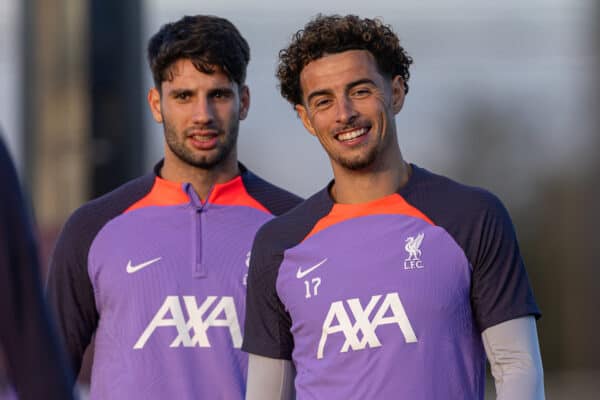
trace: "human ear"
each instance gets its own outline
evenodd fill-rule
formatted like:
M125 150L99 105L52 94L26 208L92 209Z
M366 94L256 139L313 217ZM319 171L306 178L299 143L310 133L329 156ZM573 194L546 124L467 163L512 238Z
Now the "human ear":
M392 109L396 115L402 108L404 103L405 95L404 85L404 81L400 75L396 75L392 80L391 89L392 87Z
M308 111L304 105L300 104L296 104L295 107L294 107L305 128L306 128L311 135L316 136L316 132L313 127L309 117L308 115Z
M243 120L247 117L250 105L250 93L249 89L247 85L243 85L240 91L240 103L239 120Z
M147 97L147 100L154 119L158 123L162 123L163 121L161 110L160 95L158 88L154 87L149 90Z

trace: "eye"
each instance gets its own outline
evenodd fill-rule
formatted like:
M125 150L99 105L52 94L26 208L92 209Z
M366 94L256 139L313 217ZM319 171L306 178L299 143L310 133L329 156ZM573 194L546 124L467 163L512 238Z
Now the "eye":
M332 102L331 99L327 98L318 98L320 99L316 99L313 103L313 108L320 109L322 109L328 107L331 103Z
M175 94L175 99L179 101L186 101L190 99L191 95L192 94L188 91L183 91Z
M352 92L352 96L356 97L361 98L368 96L372 93L371 92L370 88L364 87L359 87L361 88L357 88Z
M212 93L212 97L218 100L221 100L230 98L232 96L232 92L227 90L217 89Z

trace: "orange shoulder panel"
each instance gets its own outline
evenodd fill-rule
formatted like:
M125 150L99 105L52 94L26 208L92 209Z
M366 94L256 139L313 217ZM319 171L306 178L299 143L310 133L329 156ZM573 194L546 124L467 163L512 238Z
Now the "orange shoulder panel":
M244 185L240 175L232 180L222 184L216 184L209 197L208 202L213 204L235 206L244 206L251 207L270 214L272 213L249 194Z
M190 201L187 195L183 190L181 183L168 181L156 176L153 187L148 194L133 204L124 211L127 212L141 208L151 206L164 206L184 204Z
M305 239L329 227L344 221L359 217L374 215L387 215L385 214L405 215L421 219L430 224L435 225L426 215L416 208L408 203L403 197L398 194L393 194L371 202L359 204L335 204L329 213L318 221L313 228L305 238Z

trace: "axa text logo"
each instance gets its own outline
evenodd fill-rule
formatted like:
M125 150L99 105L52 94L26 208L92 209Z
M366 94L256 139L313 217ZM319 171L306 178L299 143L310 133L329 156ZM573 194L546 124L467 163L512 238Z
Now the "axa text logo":
M153 334L158 329L174 329L175 339L170 343L170 347L195 347L211 347L208 332L210 328L217 329L228 329L231 336L233 348L240 348L242 343L242 336L238 317L236 311L233 296L209 296L198 306L195 296L167 296L165 300L153 318L143 332L133 347L135 349L142 349ZM184 306L189 317L189 321L185 320L183 310Z
M367 305L363 308L358 298L354 298L343 301L332 302L322 327L322 335L319 342L317 353L317 358L322 360L329 335L343 334L345 340L339 352L344 353L350 350L356 351L383 346L376 333L378 326L392 324L398 325L399 331L403 336L406 343L417 343L417 338L399 297L398 293L389 293L384 296L380 295L372 296ZM380 301L383 296L383 301Z

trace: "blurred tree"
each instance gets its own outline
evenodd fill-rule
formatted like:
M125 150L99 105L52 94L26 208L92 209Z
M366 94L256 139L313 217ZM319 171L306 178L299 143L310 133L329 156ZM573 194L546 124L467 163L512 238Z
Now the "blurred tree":
M545 176L537 176L535 167L536 138L543 138L537 127L528 126L520 112L509 104L492 104L482 99L477 99L468 105L455 134L458 158L453 170L453 176L466 183L490 189L500 197L511 212L520 242L521 248L536 297L544 315L538 324L545 368L551 370L567 367L591 368L598 363L584 343L590 343L588 324L592 319L589 314L598 302L590 280L592 260L588 258L589 238L585 233L587 210L580 205L585 195L581 183L563 175L560 166L552 165L552 161L546 160Z
M22 3L24 40L23 60L24 70L23 123L25 134L25 171L32 195L41 233L42 260L46 260L59 230L69 215L87 200L105 193L142 172L145 146L142 111L145 101L142 90L142 66L143 56L141 32L142 0L27 0ZM87 382L92 354L90 350L86 355L80 378Z
M67 216L88 197L90 167L88 162L89 148L88 134L90 130L89 115L88 75L86 53L88 42L86 3L78 0L28 0L22 3L23 17L23 113L26 182L31 183L29 187L42 233L56 231L62 224Z
M559 341L545 343L545 351L551 359L558 358L559 366L565 369L589 369L600 370L600 348L597 344L596 334L600 329L600 313L597 308L600 303L600 270L597 266L597 259L600 248L596 230L600 223L600 181L600 161L596 154L600 146L600 80L597 75L600 68L600 3L595 2L595 18L591 18L591 30L587 32L590 60L585 78L587 91L580 100L586 122L578 129L586 129L588 144L579 156L583 161L576 177L568 178L557 175L550 177L545 191L540 194L540 204L544 204L544 211L539 214L540 229L545 234L538 239L537 252L543 264L545 281L553 282L547 298L553 303L546 313L549 319L540 323L545 335L558 335Z
M577 163L582 166L576 175L565 173L565 168L551 159L542 160L546 168L535 168L537 159L535 138L544 139L540 126L531 126L511 104L488 104L485 100L477 99L468 106L460 124L450 134L457 138L455 151L459 154L452 175L461 181L491 189L503 199L511 212L536 297L542 309L543 317L538 324L545 370L600 370L600 347L596 343L596 334L600 329L600 314L597 310L600 299L600 272L596 261L600 246L595 230L600 224L600 160L595 153L600 147L600 80L597 73L600 69L600 3L595 3L597 17L593 19L592 31L588 33L590 62L585 79L589 93L580 100L585 121L571 129L587 129L588 142Z
M92 158L92 186L91 197L97 197L115 188L130 179L143 173L143 164L146 147L142 112L145 106L145 98L142 88L142 64L143 60L142 27L142 8L140 0L90 0L90 30L89 67L91 103Z
M23 3L24 59L23 122L25 134L25 170L41 230L43 260L47 257L57 232L71 212L87 200L105 193L142 172L145 146L142 112L144 102L142 79L141 1L92 0L82 2L78 0L28 0Z

